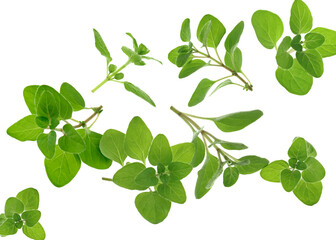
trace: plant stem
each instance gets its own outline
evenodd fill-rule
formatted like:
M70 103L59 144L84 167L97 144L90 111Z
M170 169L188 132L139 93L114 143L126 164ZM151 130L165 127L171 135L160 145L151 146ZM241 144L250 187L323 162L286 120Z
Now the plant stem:
M113 182L113 179L104 177L102 177L102 180L107 181L109 181Z
M102 110L103 107L101 106L97 107L99 108L94 108L96 109L94 113L85 120L74 126L72 127L77 128L84 126L98 114L99 115L101 110Z

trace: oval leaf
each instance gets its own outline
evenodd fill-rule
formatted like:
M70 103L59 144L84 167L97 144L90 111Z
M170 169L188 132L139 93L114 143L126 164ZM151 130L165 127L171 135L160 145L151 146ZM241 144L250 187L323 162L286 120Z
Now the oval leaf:
M239 177L239 170L235 167L227 167L224 172L223 175L223 183L225 187L230 187L234 185L237 181Z
M317 182L322 180L325 176L325 170L321 163L319 161L312 157L310 157L304 162L307 166L307 167L302 173L302 178L307 182Z
M316 50L320 53L323 58L332 56L336 55L336 31L325 28L324 28L319 27L312 30L311 33L318 33L324 36L325 40L321 47L316 48Z
M197 37L200 42L203 43L203 39L201 34L202 30L206 24L210 21L211 21L211 26L207 37L206 44L208 47L217 48L217 47L222 39L226 31L225 27L224 26L218 19L213 16L209 14L208 14L204 16L203 17L200 22L197 29Z
M125 81L124 84L125 89L130 92L141 98L149 103L153 106L155 107L156 106L154 102L147 93L146 93L138 87L129 82Z
M278 160L273 162L272 162L261 170L260 173L260 175L264 180L272 182L281 182L280 177L282 170L287 169L288 169L288 164L286 161L282 160Z
M173 160L171 161L176 162L181 162L189 164L192 162L194 155L195 151L195 147L193 143L182 143L172 146Z
M124 162L127 156L125 152L124 147L125 134L119 131L111 129L108 129L103 135L100 141L99 146L101 153L106 157L110 159L119 163L119 164L124 165Z
M182 184L179 180L175 180L171 181L171 180L166 183L158 185L157 191L161 196L169 200L170 201L177 203L182 204L186 202L186 193L184 188Z
M285 191L290 192L294 189L299 182L301 177L301 174L299 170L292 171L289 169L285 169L281 171L280 180L281 178L281 183Z
M22 231L23 229L23 233L28 237L35 240L44 240L46 236L46 234L41 224L39 223L38 223L33 226L34 227L29 227L24 225Z
M311 206L317 203L319 200L321 196L322 192L322 183L320 182L311 183L305 182L302 178L299 183L297 185L293 192L298 199L305 204Z
M313 19L310 11L307 5L301 0L295 0L293 4L291 9L290 24L291 31L295 34L307 33L311 30L313 22Z
M196 105L203 101L206 96L206 95L212 86L215 82L205 78L200 81L197 87L192 95L191 99L189 101L188 106L191 107Z
M42 133L38 136L37 141L37 143L39 148L46 158L50 159L54 156L56 148L56 133L55 131L51 131L47 134Z
M297 52L296 55L297 59L300 64L308 73L317 78L321 77L324 71L324 67L322 57L318 51L314 49L308 49L308 50L301 52Z
M188 18L183 21L180 33L180 37L183 42L189 42L191 38L190 25L190 18L189 20Z
M20 141L33 141L37 140L37 138L44 130L37 125L35 121L35 116L33 115L29 115L15 123L7 129L7 134L12 137Z
M83 98L79 92L71 85L68 83L64 82L61 86L60 90L60 94L64 96L71 105L74 111L78 111L84 109L85 107L85 102Z
M158 183L158 179L156 176L156 172L154 168L150 167L148 168L147 168L142 171L136 176L134 180L135 182L136 183L140 185L148 188L148 187L157 185Z
M206 65L206 64L203 60L197 59L190 61L184 65L179 74L179 78L184 78L192 74Z
M259 156L245 156L241 158L240 157L239 162L243 162L248 161L248 164L244 165L236 165L236 167L239 171L240 174L250 174L254 173L267 166L269 162L267 159L258 157Z
M148 156L148 159L151 164L155 166L159 164L159 163L164 165L167 166L172 160L172 151L168 140L165 135L161 134L158 134L154 139L150 148Z
M304 43L306 48L310 49L314 49L320 46L324 43L325 39L323 35L318 33L309 33L305 35L305 41Z
M189 175L189 174L192 170L192 166L186 163L180 162L173 162L169 164L168 169L169 170L170 178L181 180L182 179Z
M16 197L18 199L24 204L24 210L37 210L39 206L39 194L37 190L33 188L28 188L18 193Z
M63 130L64 136L60 137L58 141L58 144L60 148L64 151L72 153L80 153L84 151L86 147L86 145L83 139L79 134L74 128L71 124L66 124L63 126Z
M229 34L226 39L225 42L225 47L226 51L232 54L236 48L236 47L238 44L242 33L244 28L244 22L242 21L240 22L239 22Z
M141 163L135 162L136 163L131 163L127 164L116 172L113 177L113 182L119 186L130 190L143 190L148 189L146 188L148 187L137 184L135 181L136 176L141 172L147 168Z

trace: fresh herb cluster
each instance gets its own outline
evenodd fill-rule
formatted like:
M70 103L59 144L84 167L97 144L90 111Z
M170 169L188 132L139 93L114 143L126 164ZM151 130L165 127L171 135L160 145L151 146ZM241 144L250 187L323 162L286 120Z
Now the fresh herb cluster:
M313 77L319 78L323 75L324 69L323 58L336 55L336 31L325 28L319 27L312 29L313 23L312 15L307 5L301 0L295 0L291 8L290 23L290 28L295 37L285 36L279 45L277 43L283 34L284 28L281 18L277 15L269 11L263 10L259 10L254 13L252 17L252 24L259 41L265 48L270 49L276 48L276 61L278 65L276 72L276 77L279 83L290 93L300 95L304 95L309 92L313 84ZM291 55L295 53L295 58Z
M38 210L39 204L39 194L37 190L32 188L28 188L18 193L16 197L12 197L8 198L5 204L5 213L0 214L0 235L2 237L16 234L18 231L18 229L22 229L23 233L28 237L35 240L44 240L46 235L44 230L42 226L39 222L42 213Z
M179 68L182 68L179 74L179 78L185 78L202 68L210 66L215 67L220 67L230 72L230 75L215 80L211 80L207 78L201 79L188 104L189 107L194 106L202 102L211 88L217 84L211 95L223 87L231 84L239 86L248 91L248 90L252 91L253 86L242 70L242 51L237 47L244 28L244 22L242 21L238 23L226 38L224 45L226 52L222 59L219 54L217 49L226 32L226 28L224 26L218 19L211 15L207 14L201 20L197 29L197 38L201 43L205 50L203 51L199 50L191 41L190 19L185 19L182 24L180 35L181 40L186 43L173 49L168 55L168 59ZM228 78L236 77L242 84L236 83ZM211 56L209 47L213 49L215 53L215 56Z

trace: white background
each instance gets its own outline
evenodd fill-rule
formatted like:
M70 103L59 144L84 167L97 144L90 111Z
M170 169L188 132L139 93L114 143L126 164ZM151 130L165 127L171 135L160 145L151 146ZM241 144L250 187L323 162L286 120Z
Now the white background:
M47 232L47 239L187 239L297 239L335 239L335 189L336 177L335 144L336 122L334 108L336 83L335 78L335 58L325 59L325 72L321 79L315 79L312 90L305 96L290 95L275 79L275 51L264 49L257 40L250 22L253 12L259 9L271 10L282 17L285 27L285 34L289 34L289 15L292 1L247 0L221 1L82 1L4 1L0 2L0 56L1 102L0 135L1 147L0 170L0 203L3 207L7 198L28 187L38 188L41 198L40 209L42 213L41 222ZM280 184L263 181L258 173L241 177L233 188L224 188L221 178L203 199L196 201L193 194L197 173L196 169L184 182L188 198L184 205L173 204L170 213L164 222L154 226L143 219L134 207L134 199L137 193L119 187L109 182L102 182L101 176L110 177L121 167L115 162L110 169L101 171L90 168L83 164L78 174L71 183L60 189L53 186L47 178L44 167L44 159L34 142L22 143L8 136L5 129L29 113L22 96L23 87L33 84L48 84L57 89L65 81L71 83L82 93L88 106L104 105L104 112L92 130L102 133L110 127L125 132L131 117L140 115L154 134L165 133L172 144L190 141L191 133L187 125L168 109L172 105L183 111L205 116L217 116L237 111L261 109L265 115L255 123L240 132L224 134L218 131L211 122L198 122L203 126L225 140L242 142L249 146L248 150L231 153L238 157L253 154L272 160L287 159L287 151L294 137L301 136L313 144L318 153L318 159L325 166L327 174L323 182L324 188L320 202L312 207L305 206L291 193L285 193ZM245 28L240 45L244 58L243 69L254 85L254 92L245 92L235 86L228 86L194 108L188 108L187 103L198 82L204 77L215 79L225 76L226 72L205 68L185 79L177 79L179 69L168 61L167 55L170 50L181 44L179 37L181 23L186 17L190 17L194 43L198 45L195 34L198 23L202 16L208 12L221 20L229 31L241 20L245 20ZM131 46L131 40L124 33L129 32L151 49L150 55L163 61L163 66L151 61L144 67L130 66L125 71L125 79L144 89L157 103L157 109L124 90L122 86L115 83L108 83L93 95L90 90L105 78L105 60L95 48L92 28L96 28L101 34L110 50L114 63L120 66L127 60L120 49L122 45ZM321 1L306 0L314 16L314 26L336 29L334 1ZM22 232L7 239L24 239ZM222 43L219 51L224 54ZM90 112L80 116L84 119Z

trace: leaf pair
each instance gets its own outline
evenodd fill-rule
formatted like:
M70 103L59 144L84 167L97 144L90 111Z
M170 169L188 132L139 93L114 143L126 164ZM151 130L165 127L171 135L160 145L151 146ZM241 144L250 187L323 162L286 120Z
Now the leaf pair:
M38 210L39 202L39 194L37 190L32 188L28 188L18 193L16 197L11 197L7 199L5 206L5 213L0 215L0 236L4 236L13 235L17 233L18 229L22 229L24 234L28 237L35 240L41 240L45 239L45 232L42 226L39 222L42 213Z

